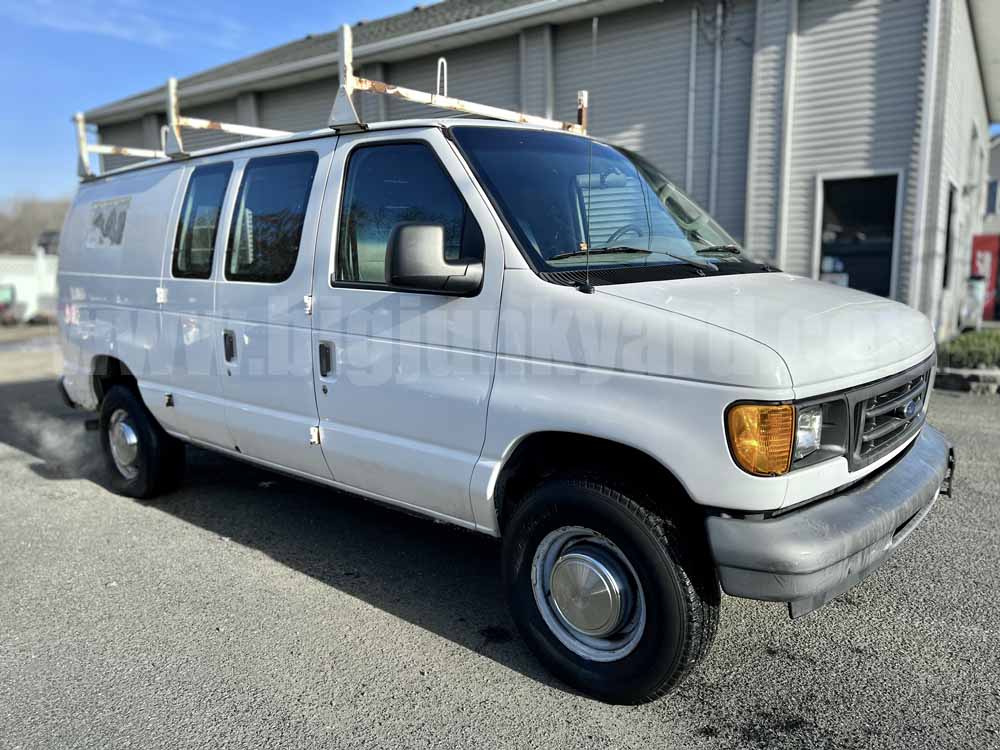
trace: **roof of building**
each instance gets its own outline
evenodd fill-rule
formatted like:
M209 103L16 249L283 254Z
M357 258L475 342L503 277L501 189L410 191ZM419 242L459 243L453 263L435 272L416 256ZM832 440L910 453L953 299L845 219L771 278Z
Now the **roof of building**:
M382 43L412 38L426 32L477 19L500 23L507 19L503 12L523 8L542 12L583 5L591 0L443 0L428 5L417 5L409 11L371 21L361 20L352 26L356 59L364 56L365 48ZM303 65L314 66L327 62L331 66L335 65L338 48L336 30L324 33L315 34L179 79L178 84L181 93L195 92L252 75L257 79L262 72L290 69ZM99 122L121 119L119 113L129 112L134 117L136 109L148 109L152 99L163 96L164 88L159 86L86 112L88 121Z
M442 0L431 4L415 6L412 10L371 21L360 21L352 25L355 59L363 62L367 52L389 60L389 48L406 48L416 53L430 41L436 48L445 48L441 40L446 35L470 44L482 38L484 28L503 29L520 20L533 23L563 21L646 3L654 0ZM179 89L186 100L217 99L223 94L231 96L269 78L275 80L295 74L316 77L335 73L337 50L337 32L331 31L313 35L194 74L179 81ZM1000 45L988 43L1000 29L1000 3L995 0L969 0L972 19L989 114L994 121L1000 121ZM96 108L85 113L89 121L99 123L133 118L145 111L162 110L163 86L158 87Z
M443 0L429 5L417 5L409 11L370 21L360 21L352 25L354 43L356 47L400 36L490 14L513 7L530 4L536 0ZM337 50L337 30L324 33L312 34L300 39L202 72L179 81L180 85L200 83L219 79L261 68L312 58Z

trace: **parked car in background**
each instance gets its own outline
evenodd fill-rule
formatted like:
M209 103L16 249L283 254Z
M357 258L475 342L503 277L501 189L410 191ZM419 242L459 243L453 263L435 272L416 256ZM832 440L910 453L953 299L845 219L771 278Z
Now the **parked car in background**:
M0 325L8 326L14 324L18 321L15 316L16 288L11 284L0 284Z

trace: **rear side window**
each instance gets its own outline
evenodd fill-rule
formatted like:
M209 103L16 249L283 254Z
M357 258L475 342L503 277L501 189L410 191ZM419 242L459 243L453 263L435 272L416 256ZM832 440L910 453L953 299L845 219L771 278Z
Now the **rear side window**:
M449 261L461 258L482 259L484 240L479 227L458 191L429 146L417 143L396 143L358 147L349 159L337 249L336 281L352 283L384 284L386 247L392 229L400 222L419 222L437 224L444 226L445 256Z
M211 274L213 256L222 205L232 170L232 163L225 163L202 166L195 169L189 182L180 217L176 235L172 267L174 278L208 279Z
M271 283L279 283L289 278L293 272L298 254L306 211L318 160L316 152L309 152L252 159L245 169L237 200L227 251L225 276L227 280Z

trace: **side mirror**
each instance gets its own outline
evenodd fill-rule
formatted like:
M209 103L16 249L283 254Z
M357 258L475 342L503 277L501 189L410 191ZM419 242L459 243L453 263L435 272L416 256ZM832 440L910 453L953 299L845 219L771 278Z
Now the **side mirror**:
M440 225L405 222L396 225L390 234L385 260L385 274L387 283L395 287L457 295L467 295L476 292L481 286L483 274L483 262L476 260L459 260L452 263L444 258L444 227Z

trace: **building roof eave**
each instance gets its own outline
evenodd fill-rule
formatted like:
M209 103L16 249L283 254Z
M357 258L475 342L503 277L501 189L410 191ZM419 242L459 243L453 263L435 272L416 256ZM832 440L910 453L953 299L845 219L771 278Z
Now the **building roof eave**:
M1000 122L1000 4L995 0L969 0L969 7L986 101L988 114L992 122Z

